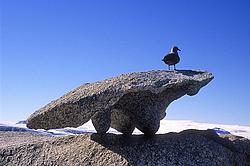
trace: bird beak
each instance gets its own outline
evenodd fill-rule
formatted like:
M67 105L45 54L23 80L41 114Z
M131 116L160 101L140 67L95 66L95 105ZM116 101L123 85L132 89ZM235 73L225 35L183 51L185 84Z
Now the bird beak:
M181 51L179 48L177 50Z

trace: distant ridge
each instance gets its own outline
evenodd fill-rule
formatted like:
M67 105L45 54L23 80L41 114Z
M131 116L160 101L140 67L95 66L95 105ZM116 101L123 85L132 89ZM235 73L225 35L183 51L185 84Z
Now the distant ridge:
M26 120L22 120L16 123L17 124L26 124Z

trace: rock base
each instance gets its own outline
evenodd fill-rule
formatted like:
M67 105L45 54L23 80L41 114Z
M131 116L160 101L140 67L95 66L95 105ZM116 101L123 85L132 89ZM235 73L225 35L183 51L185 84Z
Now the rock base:
M123 135L105 134L90 134L74 136L53 137L41 136L36 136L26 133L0 132L0 165L10 166L17 165L104 165L189 165L207 165L211 166L216 165L227 166L240 165L245 166L250 165L250 141L244 138L231 135L220 137L211 130L202 131L196 130L188 130L178 133L171 133L156 135L152 138L141 135L133 135L129 137L124 137ZM15 138L20 140L16 142Z

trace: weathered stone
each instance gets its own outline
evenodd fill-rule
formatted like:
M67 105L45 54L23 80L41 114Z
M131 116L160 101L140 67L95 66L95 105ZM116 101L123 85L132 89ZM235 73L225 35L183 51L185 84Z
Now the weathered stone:
M27 127L37 129L39 128L48 129L68 127L77 127L85 123L91 119L98 133L103 133L107 131L110 126L125 134L131 134L136 126L137 128L147 135L151 135L158 131L160 120L164 118L166 114L165 111L168 105L173 101L185 95L193 95L197 94L201 87L202 87L209 83L213 78L212 74L205 71L199 71L183 70L173 71L157 70L159 71L138 72L125 74L98 82L83 85L68 93L33 113L27 120Z
M102 134L107 132L110 127L111 119L111 111L109 110L103 110L105 111L100 111L96 112L92 118L91 118L93 125L98 133L102 133ZM103 120L104 119L106 120Z
M108 134L103 135L97 134L86 134L70 136L56 137L41 136L27 133L4 132L0 132L0 165L8 166L37 165L77 165L90 166L88 165L103 166L115 165L134 166L147 165L154 166L165 165L169 166L176 165L187 166L185 165L218 166L250 166L250 140L238 136L227 135L222 138L217 135L211 130L200 131L198 130L188 130L178 133L158 134L151 138L140 135L133 135L129 137L123 137L122 135Z

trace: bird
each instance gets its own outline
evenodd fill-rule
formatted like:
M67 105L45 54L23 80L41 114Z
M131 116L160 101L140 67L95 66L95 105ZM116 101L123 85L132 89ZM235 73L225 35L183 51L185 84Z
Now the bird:
M178 51L182 51L176 46L174 46L173 48L172 46L170 53L169 53L161 60L163 61L168 65L168 69L170 70L170 66L173 65L174 65L174 70L176 70L175 64L176 65L178 62L179 64L180 58L178 54Z

